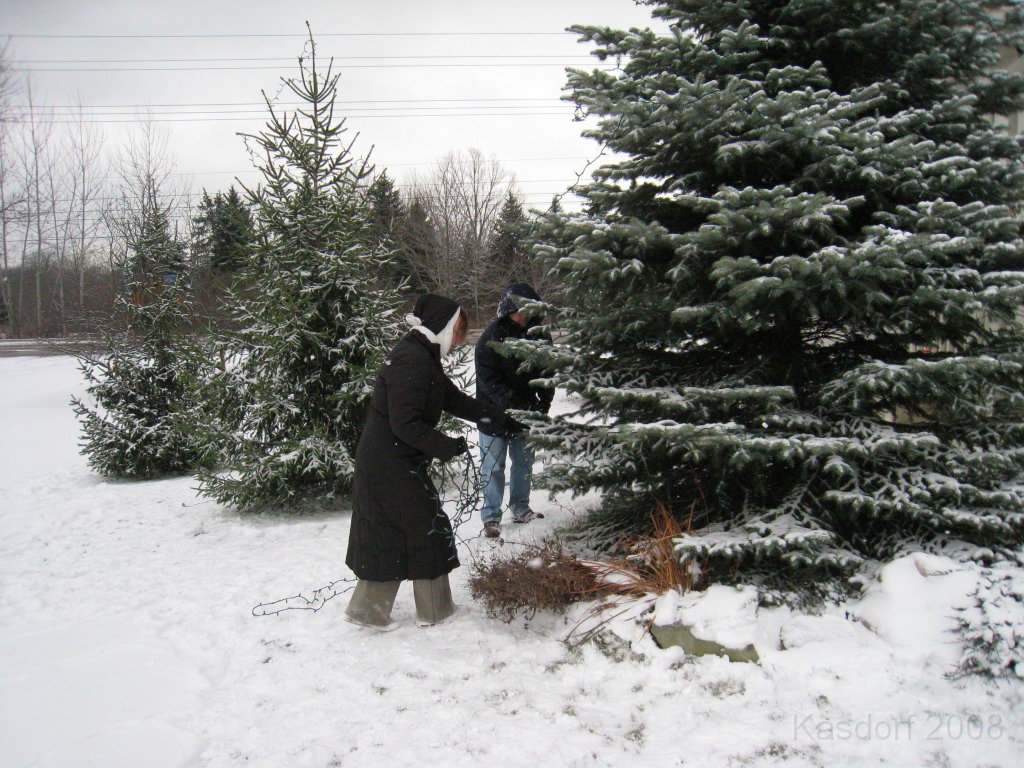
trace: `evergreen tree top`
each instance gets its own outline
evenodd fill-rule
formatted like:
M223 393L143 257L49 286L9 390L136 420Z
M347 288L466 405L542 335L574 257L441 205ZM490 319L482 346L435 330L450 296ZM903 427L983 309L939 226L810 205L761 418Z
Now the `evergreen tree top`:
M988 114L1010 114L1024 108L1024 87L1019 74L993 70L1002 52L1022 44L1018 3L897 0L875 3L823 0L753 0L749 2L647 2L670 26L670 34L659 35L649 30L618 31L594 27L574 27L586 39L598 42L597 56L621 61L620 73L573 71L568 84L575 102L589 114L604 116L599 128L584 132L633 159L606 167L597 176L604 179L674 183L710 194L726 179L736 187L798 181L797 191L819 188L820 178L793 179L807 172L810 161L863 165L857 152L884 154L893 140L917 134L920 152L930 144L961 143L986 124ZM971 146L968 155L976 158L982 147Z
M317 58L317 47L311 33L305 54L299 58L299 76L282 78L282 90L290 92L303 105L292 112L278 110L276 100L264 95L269 115L265 130L254 134L241 134L262 177L261 183L254 190L243 185L265 238L285 238L292 251L310 254L338 251L347 247L354 227L369 227L365 217L353 214L367 206L365 183L374 171L367 158L360 158L352 151L358 136L349 137L344 118L334 115L339 74L332 71L333 61L323 70ZM278 255L287 255L288 249L277 248Z

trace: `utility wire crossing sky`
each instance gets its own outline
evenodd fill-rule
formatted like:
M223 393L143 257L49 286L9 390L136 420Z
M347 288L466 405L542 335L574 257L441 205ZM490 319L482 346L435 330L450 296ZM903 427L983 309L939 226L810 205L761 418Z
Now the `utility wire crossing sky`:
M476 148L513 172L526 206L543 207L577 181L602 147L580 136L585 124L577 120L573 105L563 99L567 67L607 68L615 62L600 62L567 26L589 23L620 28L656 26L645 9L628 0L524 0L513 5L495 2L384 0L372 3L313 0L296 5L260 0L246 3L243 16L238 5L183 0L170 4L109 0L85 4L62 0L0 0L0 36L8 40L7 58L13 70L30 78L34 114L59 126L81 122L95 125L106 139L107 151L116 151L143 118L165 130L178 174L190 180L193 193L224 190L237 180L252 184L258 179L239 133L257 133L268 119L263 94L273 99L281 93L281 78L298 75L297 60L308 44L307 20L317 44L317 63L341 74L336 110L358 136L353 150L403 185L410 173L424 174L448 152ZM25 118L28 106L24 99L14 114ZM286 98L276 103L287 109L296 103Z

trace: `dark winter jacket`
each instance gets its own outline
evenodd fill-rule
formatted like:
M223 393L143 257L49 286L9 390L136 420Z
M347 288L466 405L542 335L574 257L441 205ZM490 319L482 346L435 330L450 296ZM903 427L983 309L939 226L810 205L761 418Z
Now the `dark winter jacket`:
M444 411L468 421L502 423L505 417L501 409L463 394L448 378L441 367L439 347L414 330L398 343L378 376L357 450L353 510L346 563L361 580L384 581L437 578L459 566L452 527L427 472L432 459L449 460L465 448L463 440L445 435L436 428Z
M537 373L527 368L520 370L522 360L502 354L493 348L492 343L499 343L509 339L523 338L536 322L524 327L512 320L509 314L504 314L492 322L485 330L475 346L476 386L478 399L505 409L518 409L545 413L549 410L553 397L553 391L532 386L529 381L537 377ZM489 435L502 434L491 425L481 425L480 430Z

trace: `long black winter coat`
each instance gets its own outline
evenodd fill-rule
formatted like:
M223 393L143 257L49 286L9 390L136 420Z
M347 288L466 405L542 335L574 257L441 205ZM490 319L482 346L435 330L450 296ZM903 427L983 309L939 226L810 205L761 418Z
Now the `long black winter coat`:
M529 369L519 370L523 362L516 358L503 355L491 347L491 342L499 343L509 339L523 338L532 326L522 327L506 314L494 320L485 330L476 344L475 357L477 398L505 409L516 409L547 413L550 408L554 395L553 391L532 386L530 382L537 374ZM500 433L491 426L482 425L481 430L486 434L495 435Z
M439 347L414 330L398 343L379 374L357 450L353 510L346 563L361 580L382 581L437 578L459 566L451 523L440 504L438 494L427 473L431 459L450 460L461 450L463 443L436 430L443 411L467 421L501 423L505 417L501 409L463 394L448 378L441 365Z

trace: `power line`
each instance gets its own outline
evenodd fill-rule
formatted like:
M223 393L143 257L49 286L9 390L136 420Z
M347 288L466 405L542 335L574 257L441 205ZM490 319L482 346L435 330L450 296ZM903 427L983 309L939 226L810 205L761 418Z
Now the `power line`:
M546 97L476 97L478 98L383 99L335 100L336 104L416 103L483 102L498 101L502 102L513 101L561 101L561 99ZM86 105L81 108L83 109L174 107L237 106L254 106L265 107L266 103L262 101L251 101L247 102L200 102L184 103L132 104ZM78 107L70 106L66 107L56 106L35 106L35 110L58 109L64 109L72 111L78 111ZM277 106L303 106L306 102L298 101L272 102Z
M16 119L24 119L34 115L38 117L61 117L104 118L128 115L138 118L141 110L144 116L203 115L224 115L267 114L266 107L261 108L222 110L206 110L200 109L170 110L158 112L150 112L147 107L141 106L134 110L124 111L109 111L97 113L82 112L72 109L63 109L17 108L12 111ZM343 110L344 114L350 114L368 112L399 112L405 110L417 110L409 114L415 114L423 110L449 110L467 109L467 105L444 106L440 105L418 106L407 104L402 106L388 107L384 106L350 107ZM542 104L490 105L469 105L470 108L493 110L492 114L501 114L513 110L550 108ZM275 105L275 109L282 110L301 109L302 105ZM558 104L558 99L551 99L551 104ZM566 107L567 111L572 111L572 107Z
M566 189L562 189L548 193L531 193L519 196L519 199L524 206L531 207L537 207L551 202L552 198L559 197L562 204L569 208L582 205L582 201L568 195ZM112 218L116 218L118 214L114 213L109 216L87 212L84 219L77 215L73 223L76 227L81 223L90 228L106 223ZM194 214L198 212L198 205L183 204L170 206L166 210L169 216L180 218L185 218L186 214ZM94 232L90 236L98 240L106 239L102 232ZM46 235L53 235L52 225L46 230Z
M516 186L523 184L564 184L568 187L571 182L563 178L557 179L515 179ZM125 199L117 194L103 194L90 198L90 203L112 203ZM190 191L177 194L167 194L168 198L187 199L201 198L203 192L194 192ZM417 190L425 185L411 182L395 182L394 187L398 189ZM58 198L54 200L46 199L47 203L61 204L78 202L77 198ZM543 192L529 191L516 196L533 196L546 194ZM184 204L177 204L178 208Z
M208 103L93 105L35 105L31 108L20 105L11 105L10 112L13 119L24 120L33 115L39 118L70 118L61 122L95 121L127 115L137 119L141 116L168 117L178 115L229 115L266 114L267 102ZM568 111L567 102L560 98L466 98L462 99L407 99L334 101L347 114L412 110L412 115L424 110L434 110L449 114L451 110L471 108L494 114L511 113L561 106ZM275 109L286 110L308 107L304 102L270 102ZM202 107L225 107L220 109L202 109Z
M415 111L402 114L391 114L409 108L403 107L386 108L380 107L372 108L357 108L345 110L344 116L374 117L394 116L399 117L436 116L463 116L464 113L456 113L449 111L430 113ZM81 118L81 122L134 122L140 118L139 112L110 112L98 115L77 115L73 113L51 113L40 117L66 118ZM200 110L148 113L143 114L147 118L173 117L177 115L246 115L265 116L266 112L261 109L227 111L213 110ZM528 112L523 110L531 107L485 107L485 109L502 111L476 112L471 114L485 116L507 116L541 114L573 114L573 108L567 108L554 112ZM463 107L422 107L418 110L466 109ZM132 119L124 121L100 119L98 118L115 118L121 116L126 116ZM59 123L77 122L80 120L54 119ZM213 118L194 118L195 122L208 121ZM23 119L28 117L28 112L17 116ZM251 119L246 116L232 119ZM390 114L367 114L370 112ZM191 118L181 118L187 122Z
M523 201L549 198L553 195L563 195L572 191L568 188L574 184L576 180L558 179L518 180L514 184L552 184L565 185L551 190L537 190L527 191L516 189L516 197ZM199 191L186 191L178 193L167 193L164 197L168 204L163 208L169 212L186 212L197 208L202 196L209 191L204 187ZM107 210L116 216L116 211L111 209L118 203L125 201L132 203L132 199L114 194L101 194L89 199L90 207L85 211L87 220L102 221L105 216L103 211ZM77 204L77 199L70 198L44 199L46 205ZM414 191L425 186L413 183L394 183L396 189ZM74 222L79 221L80 209L76 209ZM53 209L48 209L45 216L48 220L51 216ZM431 187L428 182L425 187ZM94 207L99 205L99 211Z
M554 156L500 159L500 163L505 164L523 162L577 161L587 161L589 157L582 155L574 156ZM242 170L227 170L211 171L181 172L169 173L170 176L224 175L238 175L258 172L257 168L249 168ZM430 167L436 165L437 160L408 163L393 163L381 167L385 169L404 167ZM98 177L103 179L118 178L110 176Z
M259 169L251 167L241 170L189 171L171 172L166 175L173 177L188 177L209 175L224 176L238 176L259 173ZM519 158L509 158L499 160L503 164L526 162L577 161L587 161L589 157L582 155L574 156L554 156ZM437 164L437 160L406 163L390 163L386 165L380 164L380 170L385 171L394 168L417 167L432 167ZM121 177L107 175L94 177L98 180L107 181ZM517 179L517 183L529 183L526 181L521 181ZM565 181L560 179L555 181L560 182Z
M573 114L571 110L543 112L461 112L386 114L352 114L351 117L362 119L426 118L465 117L495 117L502 118L522 116L559 116L564 118ZM265 121L262 116L239 117L182 118L168 117L161 119L161 115L152 115L151 120L155 123L194 123L217 122L248 122ZM133 118L115 119L85 119L81 121L90 124L125 124L138 122L138 116ZM55 119L52 124L67 124L79 122L75 120Z
M309 39L308 33L234 33L224 34L212 33L190 34L66 34L44 33L15 33L4 35L9 38L64 39L194 39L217 38L296 38ZM314 39L330 37L402 37L481 36L575 36L575 33L563 31L557 32L505 31L501 32L487 31L421 31L419 32L368 32L346 33L315 33Z
M107 64L130 63L179 63L202 62L295 62L296 56L286 57L216 57L194 58L156 58L134 59L19 59L18 64ZM328 57L334 61L367 60L450 59L520 59L565 58L560 54L419 54L417 55L352 55L344 56L332 55ZM577 55L569 57L587 60L592 60L590 56Z
M37 68L12 66L8 71L40 73L61 72L162 72L215 71L251 71L280 70L280 66L208 66L186 67L85 67L66 68L58 67ZM345 69L422 68L475 68L530 67L534 68L545 67L563 67L568 65L564 59L556 62L540 63L451 63L409 63L387 64L346 64ZM594 67L598 69L609 70L613 67Z
M267 114L265 105L255 105L250 109L180 109L159 108L167 111L149 112L149 106L139 105L132 111L105 111L90 113L91 107L82 110L72 107L15 107L11 110L16 119L24 119L33 115L40 117L72 117L90 119L113 117L126 115L138 118L140 110L145 114L156 117L179 115L222 115ZM402 105L393 107L376 105L363 107L346 105L345 114L368 112L395 112L405 110L451 110L471 108L492 110L494 114L516 110L539 109L562 103L560 99L535 99L541 104L526 104L520 103L503 105L482 103L474 104L472 100L446 107L441 100L419 102L425 106L417 106L415 102L396 100L389 102L378 102ZM274 108L283 110L309 107L304 104L275 104ZM100 107L105 110L114 108Z

